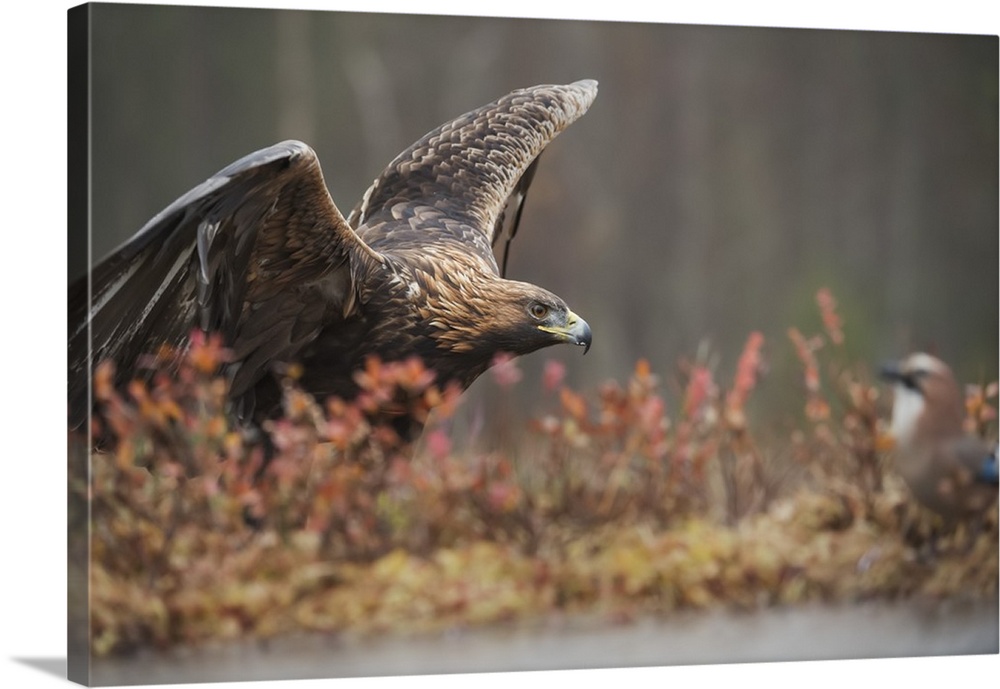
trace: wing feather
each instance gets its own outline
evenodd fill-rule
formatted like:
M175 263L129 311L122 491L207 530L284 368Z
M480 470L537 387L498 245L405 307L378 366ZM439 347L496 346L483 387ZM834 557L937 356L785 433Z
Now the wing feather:
M597 83L591 79L567 85L543 85L514 91L495 102L472 111L428 133L394 159L373 183L349 217L349 222L372 249L416 249L432 241L459 242L497 271L493 248L502 235L507 243L515 232L523 200L534 171L533 162L549 142L586 111L597 94ZM440 221L441 216L458 222L447 225Z
M90 408L87 382L93 365L104 359L114 359L121 380L138 375L139 358L164 343L181 347L194 327L221 333L236 355L233 396L244 393L265 374L271 361L288 359L315 337L328 314L344 318L345 304L353 302L351 258L377 258L348 225L330 198L315 153L303 143L288 140L244 157L178 198L70 288L69 392L71 421L82 422Z

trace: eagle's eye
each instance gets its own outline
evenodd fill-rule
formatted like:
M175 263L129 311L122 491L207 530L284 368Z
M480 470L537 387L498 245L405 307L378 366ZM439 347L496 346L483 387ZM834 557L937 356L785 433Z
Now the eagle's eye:
M540 320L546 317L549 312L549 307L541 303L535 302L529 308L530 315L535 319Z

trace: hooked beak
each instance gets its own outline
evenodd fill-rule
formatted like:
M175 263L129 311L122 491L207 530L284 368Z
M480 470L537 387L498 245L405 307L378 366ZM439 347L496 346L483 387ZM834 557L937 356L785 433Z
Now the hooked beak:
M539 326L541 330L557 335L565 342L585 347L584 354L589 350L592 340L592 334L591 329L588 323L573 312L568 310L565 325L552 327L546 326Z

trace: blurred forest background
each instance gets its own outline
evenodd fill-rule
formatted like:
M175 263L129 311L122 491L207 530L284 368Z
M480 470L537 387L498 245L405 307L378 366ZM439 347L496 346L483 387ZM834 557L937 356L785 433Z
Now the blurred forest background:
M798 366L785 329L820 330L813 295L828 286L840 303L851 356L876 364L919 348L937 352L968 382L996 378L998 345L998 37L320 12L96 4L92 6L92 250L95 260L129 237L166 204L233 160L285 138L299 138L316 148L335 202L346 216L384 164L429 129L520 86L596 78L601 88L593 108L547 149L532 187L510 261L509 277L537 283L563 296L594 328L594 347L585 358L574 348L552 349L521 361L529 381L548 357L568 365L568 383L581 388L627 376L640 356L662 373L706 345L719 362L719 379L728 379L749 331L761 330L772 370L760 393L778 397L796 392ZM469 395L488 396L490 382L480 381Z

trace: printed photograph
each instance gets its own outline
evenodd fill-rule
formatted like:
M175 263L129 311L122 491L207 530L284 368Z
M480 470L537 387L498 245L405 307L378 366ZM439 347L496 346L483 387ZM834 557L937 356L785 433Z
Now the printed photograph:
M68 379L69 679L95 686L998 654L997 434L1000 206L998 36L190 6L92 3L68 11L69 91Z

